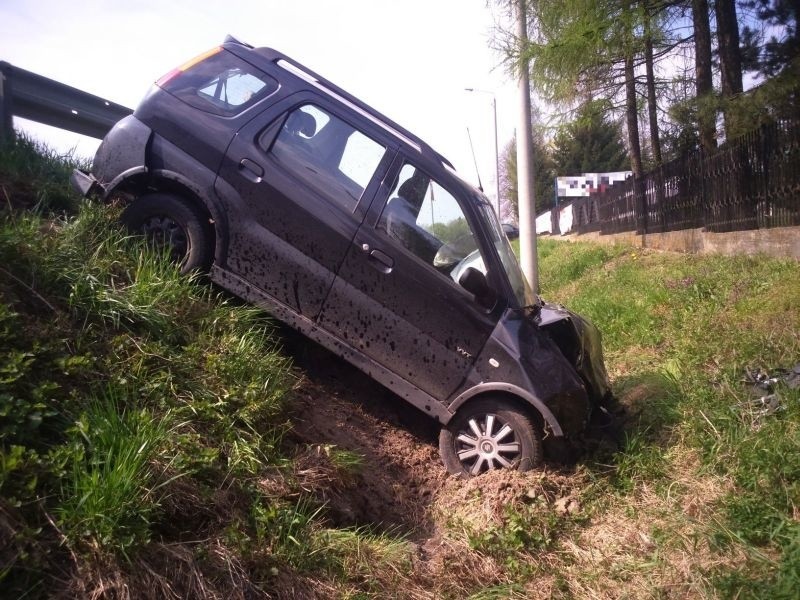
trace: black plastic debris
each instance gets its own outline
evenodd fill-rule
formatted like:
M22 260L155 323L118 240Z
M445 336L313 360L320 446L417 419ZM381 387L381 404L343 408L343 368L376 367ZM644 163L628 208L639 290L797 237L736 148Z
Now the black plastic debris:
M765 416L772 415L785 409L779 391L781 387L785 386L792 390L800 388L800 362L791 369L785 369L779 368L769 372L759 368L753 369L746 368L743 381L749 388L751 399L740 404L740 408L747 409L749 414L752 418L752 424L754 428L760 427L760 419Z
M776 369L771 373L758 368L754 369L745 369L745 375L744 382L750 384L754 392L764 391L769 393L774 392L775 386L779 384L784 384L791 389L796 389L800 388L800 362L791 369L784 369L780 368Z
M788 372L784 378L784 381L790 389L796 389L800 388L800 363L797 363L792 370Z

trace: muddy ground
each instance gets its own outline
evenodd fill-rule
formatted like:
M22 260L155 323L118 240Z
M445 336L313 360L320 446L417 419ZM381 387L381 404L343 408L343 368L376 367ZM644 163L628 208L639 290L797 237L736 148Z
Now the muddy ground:
M329 445L358 454L363 461L345 490L328 498L329 514L337 526L367 525L401 532L413 540L423 539L433 533L433 523L429 515L431 503L449 477L439 458L437 423L338 357L295 333L287 331L283 333L285 347L294 360L301 378L291 407L292 440L300 445Z
M477 479L465 480L449 475L440 460L438 449L438 424L342 360L292 331L282 331L284 347L294 360L301 379L291 409L292 432L289 439L299 449L331 445L361 455L362 463L351 481L344 486L320 487L327 509L326 513L336 526L364 526L403 535L414 548L414 589L404 590L409 598L439 597L504 582L503 571L491 558L472 551L465 535L453 535L451 528L453 518L467 520L476 528L500 523L506 505L531 502L535 498L544 498L546 502L569 510L584 483L572 465L561 460L549 460L542 471L523 474L505 471L488 473Z

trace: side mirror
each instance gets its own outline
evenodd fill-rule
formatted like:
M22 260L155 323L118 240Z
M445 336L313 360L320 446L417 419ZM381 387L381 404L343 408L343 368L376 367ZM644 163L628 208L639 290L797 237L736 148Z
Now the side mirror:
M478 304L490 311L495 305L497 301L496 293L489 287L486 277L484 273L472 267L468 267L459 278L459 285L475 296L475 299Z

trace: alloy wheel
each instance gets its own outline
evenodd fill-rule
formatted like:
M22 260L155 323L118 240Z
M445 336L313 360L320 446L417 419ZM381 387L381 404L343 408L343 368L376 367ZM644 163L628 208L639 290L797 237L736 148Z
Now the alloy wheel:
M458 459L469 474L475 476L486 470L493 470L499 468L511 468L521 455L521 446L512 427L507 423L502 422L495 414L490 413L470 418L467 422L467 427L458 432L456 439L457 443L457 455Z

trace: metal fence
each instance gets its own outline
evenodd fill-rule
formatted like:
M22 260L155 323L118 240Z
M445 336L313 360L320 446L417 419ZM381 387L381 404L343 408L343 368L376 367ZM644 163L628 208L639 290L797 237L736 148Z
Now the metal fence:
M12 116L16 116L97 138L103 138L116 122L133 112L130 108L112 102L105 99L14 66L4 61L0 61L0 140L8 138L13 134Z
M573 203L574 230L580 233L599 231L604 234L632 231L639 233L653 233L703 227L708 231L717 232L800 225L800 123L781 121L765 126L723 145L710 155L696 152L667 163L637 179L632 178L616 184L601 194L577 200Z

